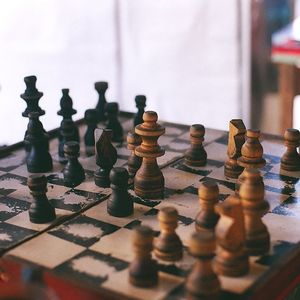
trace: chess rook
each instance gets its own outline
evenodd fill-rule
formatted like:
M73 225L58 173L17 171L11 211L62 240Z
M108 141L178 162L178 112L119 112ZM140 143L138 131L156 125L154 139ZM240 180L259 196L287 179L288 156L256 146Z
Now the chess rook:
M135 116L134 119L134 127L142 123L143 123L143 118L144 110L146 106L146 96L142 95L137 95L135 98L136 108L137 106L138 111Z
M146 111L143 116L144 123L137 125L135 129L135 133L142 137L142 144L135 149L135 155L143 158L141 167L138 170L134 179L134 190L137 196L144 198L157 199L163 198L164 192L164 178L162 173L158 166L157 161L157 157L163 156L165 152L158 144L157 140L161 135L165 133L165 128L158 124L157 121L158 117L156 112L152 111Z
M202 144L204 140L205 130L204 126L200 124L195 124L190 127L190 135L191 147L185 153L185 163L190 166L202 166L206 165L207 161L207 154Z
M68 161L63 171L64 183L66 186L70 187L74 187L78 185L85 180L85 173L83 168L81 164L79 163L78 158L80 154L80 147L78 142L74 141L69 141L64 144L64 151Z
M144 226L139 226L134 229L133 234L133 251L135 256L129 267L129 279L130 283L136 286L143 287L150 287L156 285L158 282L158 267L156 261L152 259L151 254L153 247L153 239L154 235L153 231L150 227Z
M133 214L133 200L131 196L128 192L128 181L129 177L128 172L125 168L120 167L116 167L111 170L110 174L110 178L112 193L110 197L107 202L107 212L111 215L117 217L125 217Z
M162 260L169 261L176 261L181 259L183 254L183 246L181 241L179 237L175 231L178 225L178 213L176 209L172 207L164 207L159 211L158 218L160 226L161 231L159 237L155 240L154 247L154 253L156 257Z
M102 82L95 82L94 86L98 94L98 101L96 107L98 119L98 122L101 122L106 120L105 111L105 107L106 103L107 103L105 94L108 88L108 82L100 81Z
M105 109L107 118L107 121L106 128L112 130L112 141L115 142L122 143L123 141L123 129L121 124L118 119L119 110L119 106L117 102L110 102L105 105Z
M282 170L291 171L299 171L300 169L300 156L298 152L297 151L298 146L299 148L300 140L300 132L296 129L287 129L284 134L284 143L287 149L286 150L281 159L281 168Z
M262 221L262 216L267 213L269 208L269 204L264 198L264 183L259 171L255 169L246 169L244 172L244 180L240 187L239 195L240 195L245 217L246 239L246 247L249 255L262 255L268 252L270 247L270 236L268 230L266 226Z
M195 257L196 261L192 269L187 278L185 286L187 299L190 300L197 300L201 299L206 300L215 300L219 299L221 291L221 287L220 282L212 267L212 260L215 254L216 243L214 234L211 232L195 232L192 236L189 242L189 251L192 256Z
M195 223L196 231L210 231L214 232L214 229L219 219L219 215L215 211L215 206L218 202L219 190L217 183L213 181L206 181L201 184L198 190L199 199L200 207L200 212L196 215Z
M234 196L230 196L222 203L216 204L216 210L220 217L215 229L215 233L217 241L217 250L215 260L215 270L217 274L232 277L238 277L247 274L249 270L249 260L245 246L245 224L243 210L240 200Z
M129 131L127 135L127 149L131 150L131 153L128 159L128 169L129 175L131 179L134 178L135 175L137 171L140 167L142 163L142 158L136 155L135 152L136 147L140 145L142 141L141 137L135 133L130 131Z
M117 152L116 148L112 145L111 141L112 131L108 129L95 129L95 140L97 140L95 147L96 159L96 163L99 167L99 169L95 171L94 176L95 184L100 187L110 187L110 182L109 175L112 168L117 160ZM100 136L99 138L96 136Z
M95 154L95 141L94 132L97 127L98 118L96 109L89 109L85 111L85 114L84 119L87 126L87 128L86 132L84 136L85 148L87 156L90 156Z
M50 204L46 195L47 189L47 178L43 175L30 175L27 180L27 184L30 190L31 195L33 196L33 200L30 207L29 212L29 217L31 222L40 224L49 222L54 221L56 217L55 210L51 204Z
M225 163L224 168L224 173L226 177L236 179L242 172L244 168L238 164L237 160L241 155L241 149L245 141L245 137L246 129L244 124L241 119L232 119L229 124L229 132L228 145L227 152L228 158Z

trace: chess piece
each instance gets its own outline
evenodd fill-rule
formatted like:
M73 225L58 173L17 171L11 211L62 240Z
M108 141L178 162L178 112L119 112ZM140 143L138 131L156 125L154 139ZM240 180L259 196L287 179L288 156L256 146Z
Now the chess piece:
M215 260L215 270L217 274L232 277L238 277L247 274L249 270L249 259L245 247L245 224L243 210L240 200L236 196L231 196L221 203L217 204L215 208L220 217L215 229L215 233L217 241L217 250Z
M263 148L259 140L260 135L260 131L259 130L255 130L249 129L246 133L247 140L246 141L243 145L241 149L241 154L242 156L237 159L237 161L238 165L244 168L250 168L258 169L263 167L266 163L265 159L263 157ZM244 180L244 173L245 169L244 170L241 174L240 174L236 183L236 193L238 194L239 193L239 189Z
M87 156L90 156L95 154L95 141L94 132L97 127L98 118L97 111L96 109L89 109L85 111L85 115L84 118L86 125L87 123L87 128L86 132L84 136L85 147Z
M205 232L195 232L192 236L189 243L189 251L192 256L195 257L196 261L192 269L187 278L185 286L187 299L190 300L197 300L201 299L206 300L215 300L219 299L221 291L221 285L219 280L212 267L212 260L215 254L216 243L214 234L211 232Z
M85 180L85 173L83 168L81 164L79 163L78 158L80 154L80 147L78 142L74 141L69 141L64 144L64 151L68 161L63 171L64 183L64 185L70 187L74 187L78 185Z
M190 166L204 166L207 162L207 154L202 144L204 140L205 130L204 126L200 124L195 124L190 127L190 133L191 147L185 153L185 163Z
M123 141L123 129L118 119L119 110L119 106L117 102L110 102L105 105L105 109L107 117L107 121L106 128L112 130L112 141L115 142L122 143Z
M130 178L134 178L135 175L137 171L140 167L142 162L142 158L136 155L135 152L136 147L140 145L142 140L140 136L133 132L129 131L127 135L127 149L131 150L131 153L128 159L128 170Z
M163 198L164 192L164 178L162 173L158 166L157 161L157 157L163 156L165 152L158 144L157 140L161 135L165 133L165 128L158 124L157 121L158 117L156 112L152 111L146 111L143 116L144 123L140 124L135 127L135 133L142 137L142 144L135 149L135 155L143 158L141 167L138 170L134 179L134 190L137 196L147 199L156 199Z
M129 279L130 283L136 286L143 287L150 287L156 285L158 282L158 267L156 261L152 259L151 254L153 247L153 239L154 235L153 231L150 227L144 226L139 226L134 229L133 236L133 250L135 257L130 264L129 269Z
M125 217L133 214L133 201L131 196L128 192L128 179L129 177L128 172L125 168L119 167L115 167L110 172L110 178L112 193L110 197L107 202L107 212L111 215L117 217Z
M115 148L111 142L112 130L106 129L95 129L95 137L96 143L95 147L96 157L96 163L99 167L99 169L95 171L94 176L95 184L100 187L110 187L110 182L109 175L111 170L113 166L117 160L117 152ZM98 141L96 137L98 134L100 137ZM101 136L100 135L101 132Z
M246 169L244 172L244 181L240 187L239 193L244 212L245 217L246 239L246 248L249 255L261 255L265 254L269 251L270 245L270 236L268 230L266 226L262 221L262 216L267 213L269 208L269 204L264 198L264 187L263 180L260 174L259 170L253 169Z
M53 166L52 162L52 158L48 151L49 143L44 131L43 125L39 120L40 112L31 112L27 115L29 116L29 121L27 129L28 136L28 140L31 146L30 151L26 159L27 168L28 172L35 173L42 173L51 171Z
M245 142L245 137L246 129L244 124L242 120L240 119L234 119L230 121L229 126L229 132L228 145L227 152L228 158L225 163L224 168L224 173L226 177L232 178L236 179L242 172L244 168L242 166L238 165L237 160L241 155L241 149L243 145Z
M284 134L284 143L287 148L281 159L281 169L288 171L299 171L300 169L300 156L297 151L297 147L299 147L300 141L300 132L296 129L287 129Z
M144 109L146 106L146 96L142 95L137 95L135 98L136 108L137 106L138 111L135 116L134 119L134 127L142 123L143 123L143 119Z
M198 191L200 207L201 208L200 212L196 215L195 223L196 231L210 231L214 232L214 229L218 221L219 217L216 213L214 207L218 203L219 189L217 183L213 181L204 181L200 186Z
M66 120L62 120L61 125L59 129L59 134L61 137L59 141L58 149L59 161L60 163L65 164L68 162L67 158L65 157L64 148L65 143L69 141L75 141L79 142L76 140L77 136L76 127L74 123L71 119L64 119Z
M99 82L95 82L94 86L99 95L98 102L96 106L97 113L98 117L98 122L101 122L106 120L105 111L105 107L106 103L107 103L105 94L108 88L108 83L103 81Z
M178 211L173 207L164 207L159 211L158 218L159 222L161 231L159 237L155 240L154 247L154 253L156 257L162 260L169 261L177 261L181 259L183 254L183 246L181 241L179 237L175 231L178 225Z
M29 217L31 222L40 224L49 222L54 221L56 217L55 210L49 202L46 195L47 189L47 178L43 175L30 175L27 180L27 184L30 190L31 195L33 196L33 200L30 207L29 212Z

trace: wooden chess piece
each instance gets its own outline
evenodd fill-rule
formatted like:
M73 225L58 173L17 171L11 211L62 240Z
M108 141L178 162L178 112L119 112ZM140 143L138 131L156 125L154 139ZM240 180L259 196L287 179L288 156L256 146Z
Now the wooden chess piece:
M29 217L31 222L40 224L45 223L51 222L51 221L55 220L56 216L54 207L50 203L46 195L47 189L47 178L43 175L30 175L27 180L27 184L30 190L31 195L33 196L33 200L30 207L29 212Z
M110 187L110 182L109 175L111 170L113 166L117 160L117 149L113 146L111 142L112 130L106 129L96 129L95 132L95 140L97 140L95 147L96 157L96 163L99 167L99 169L95 171L94 176L95 184L100 187L104 187L105 188ZM99 139L96 138L99 134Z
M224 168L224 173L226 177L232 178L236 179L242 172L244 168L238 164L237 160L241 155L241 149L245 141L245 137L246 129L244 124L241 119L232 119L229 124L229 132L228 145L227 152L228 158L225 163Z
M130 264L129 269L129 279L130 283L136 286L143 287L150 287L156 285L158 282L158 267L156 261L152 259L151 254L153 247L153 239L154 235L153 231L150 227L144 226L139 226L134 229L133 234L133 250L135 257Z
M185 163L190 166L202 166L206 165L207 161L207 154L202 144L204 140L205 130L204 126L200 124L195 124L190 127L190 135L191 147L185 153Z
M112 141L115 142L122 143L123 141L123 129L121 124L118 119L119 110L119 106L117 102L110 102L105 105L105 109L107 117L107 121L106 128L112 130Z
M28 140L31 146L30 151L26 159L27 168L28 172L33 173L43 173L51 171L53 167L52 158L48 150L49 144L47 137L45 135L44 129L42 124L39 120L40 112L31 112L27 115L29 116L29 121L27 129L28 136Z
M222 203L216 204L216 212L219 213L220 217L215 229L215 233L217 241L217 250L215 260L215 270L217 274L232 277L238 277L247 274L249 270L249 259L245 247L245 224L243 210L240 200L234 196L230 196Z
M200 186L198 191L200 207L201 208L200 212L196 215L195 223L196 231L209 231L214 232L215 227L219 219L219 215L215 211L214 207L218 203L219 189L217 183L213 181L204 181Z
M262 221L262 216L267 213L269 208L269 204L264 198L264 187L263 180L260 174L259 170L253 169L246 169L244 172L244 182L241 184L239 193L241 200L244 212L245 217L246 239L246 247L249 255L261 255L265 254L269 251L270 245L270 236L268 230L266 226Z
M295 129L287 129L284 134L284 143L287 148L281 159L281 169L288 171L299 171L300 169L300 156L298 152L297 151L298 146L299 148L300 140L300 134L299 130Z
M84 118L86 125L87 123L87 128L86 132L84 136L85 148L87 156L90 156L95 154L95 141L94 132L97 127L98 118L97 111L96 109L89 109L85 111L85 115Z
M127 149L131 150L131 153L128 159L128 170L130 178L133 179L137 171L140 167L142 163L142 158L136 155L135 152L136 147L137 147L141 144L142 140L140 136L133 132L129 131L127 135Z
M102 82L95 82L94 86L99 96L98 101L96 107L98 118L98 122L101 122L106 120L105 111L105 107L106 103L107 103L105 94L108 88L108 82L100 81Z
M64 144L64 148L65 156L67 157L68 161L63 171L64 183L64 185L70 187L74 187L78 185L85 180L85 172L81 164L79 163L78 158L80 154L80 147L78 142L74 141L69 141Z
M178 211L173 207L164 207L159 211L158 218L159 222L161 231L159 237L155 240L154 247L154 253L156 257L162 260L169 261L177 261L181 259L183 254L183 246L181 241L179 237L175 231L178 225Z
M110 197L107 202L107 212L111 215L117 217L125 217L133 214L134 207L133 206L133 200L131 196L128 192L128 182L129 176L128 172L125 168L121 167L114 167L110 172L110 178L112 193Z
M142 123L143 123L143 118L144 110L146 106L146 96L142 95L137 95L135 98L136 108L137 106L138 111L135 116L134 119L134 127Z
M163 198L164 192L164 178L162 173L158 166L157 161L157 157L163 156L165 152L158 144L157 140L161 135L165 133L165 128L158 124L157 121L158 117L156 112L152 111L146 111L143 116L144 123L140 124L135 127L135 133L142 137L142 144L135 149L135 155L143 158L141 167L138 170L134 179L134 190L137 196L147 199L158 199Z
M211 232L195 232L192 236L189 243L189 251L192 256L196 258L196 261L192 269L187 278L185 286L187 299L190 300L215 300L220 299L221 285L219 280L212 267L212 260L215 255L216 242L214 234Z

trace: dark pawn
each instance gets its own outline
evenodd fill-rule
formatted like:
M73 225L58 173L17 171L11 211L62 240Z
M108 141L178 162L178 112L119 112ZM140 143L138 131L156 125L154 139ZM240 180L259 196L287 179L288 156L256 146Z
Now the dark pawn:
M96 163L99 167L99 169L95 171L94 176L95 184L100 187L110 187L110 182L109 175L111 170L113 166L117 160L117 152L116 148L112 145L111 140L112 131L108 129L95 129L95 137L98 132L102 132L100 137L96 144L95 148L96 152Z
M298 146L299 148L300 140L300 132L296 129L287 129L284 134L284 143L287 149L286 150L281 159L281 169L288 171L299 171L300 169L300 156L297 151Z
M135 98L136 108L137 106L138 111L135 116L134 119L134 127L142 123L143 123L143 115L145 111L146 103L146 96L142 95L137 95Z
M135 153L135 148L141 144L142 140L140 136L133 132L128 132L127 137L127 149L131 150L131 153L128 159L128 170L130 178L134 178L135 175L137 171L140 167L142 163L142 157L137 156Z
M112 130L112 141L115 142L119 142L119 143L123 142L123 129L118 119L119 109L118 103L116 102L109 102L111 103L107 103L105 107L107 116L107 123L106 128Z
M103 81L104 82L95 82L94 86L99 95L98 102L96 106L97 113L98 117L98 122L104 121L106 120L105 111L105 107L106 103L107 103L105 94L108 88L108 83Z
M85 173L83 168L81 164L79 163L78 158L80 154L80 147L78 142L74 141L70 141L65 143L64 148L65 156L67 157L68 161L68 162L63 171L64 180L64 184L69 187L73 187L78 185L85 180Z
M48 172L52 170L53 166L52 162L52 158L48 151L49 143L44 131L42 124L39 120L39 112L29 112L29 121L27 129L28 136L28 140L31 146L30 151L26 159L27 166L28 172L33 173L39 173Z
M111 215L117 217L125 217L133 214L133 202L132 198L128 192L128 183L129 175L126 169L121 167L116 167L111 170L110 175L112 194L107 203L107 212Z
M47 189L47 178L43 175L30 175L27 180L27 184L30 190L31 195L33 196L33 200L30 207L29 212L29 217L31 222L40 224L45 223L51 222L51 221L55 220L56 216L54 207L50 204L46 195Z
M76 139L77 136L76 127L73 121L69 119L68 119L61 121L61 125L59 131L60 138L59 143L58 150L59 158L59 162L63 164L65 164L67 163L67 159L65 158L64 151L64 146L66 142L71 141L75 141L79 142Z
M85 114L84 118L86 125L87 123L87 129L84 138L86 153L89 157L90 156L95 154L95 141L94 132L97 127L97 121L98 123L97 114L97 110L95 109L89 109L85 111Z
M19 96L26 101L27 107L23 113L22 114L23 117L28 117L29 113L32 112L38 112L40 116L45 114L45 111L40 108L38 104L38 103L40 99L43 95L43 93L37 90L36 86L36 82L37 80L36 76L28 76L24 78L24 80L26 85L26 89L24 93Z
M202 144L204 140L205 130L204 126L199 124L195 124L190 127L190 133L191 147L185 153L185 163L190 166L204 166L207 162L207 154Z

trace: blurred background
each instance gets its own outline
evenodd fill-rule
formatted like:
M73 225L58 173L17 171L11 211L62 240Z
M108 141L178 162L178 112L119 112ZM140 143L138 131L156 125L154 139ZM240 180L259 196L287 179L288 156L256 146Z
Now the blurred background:
M147 98L147 109L157 111L160 119L185 124L200 123L207 127L227 130L229 119L242 117L247 127L254 127L273 134L281 134L284 127L300 127L296 117L300 112L300 101L293 99L297 92L300 50L297 39L297 24L292 23L300 13L299 0L229 0L225 1L187 0L166 0L162 1L140 0L9 0L0 0L0 145L14 143L23 139L28 120L20 115L26 106L20 95L25 89L24 76L37 75L37 88L45 94L38 103L47 112L41 119L46 130L59 127L61 119L57 114L62 88L69 88L77 114L74 119L82 118L86 109L95 107L98 99L94 86L95 81L109 81L107 101L118 101L121 110L136 112L134 98L136 94L145 94Z

